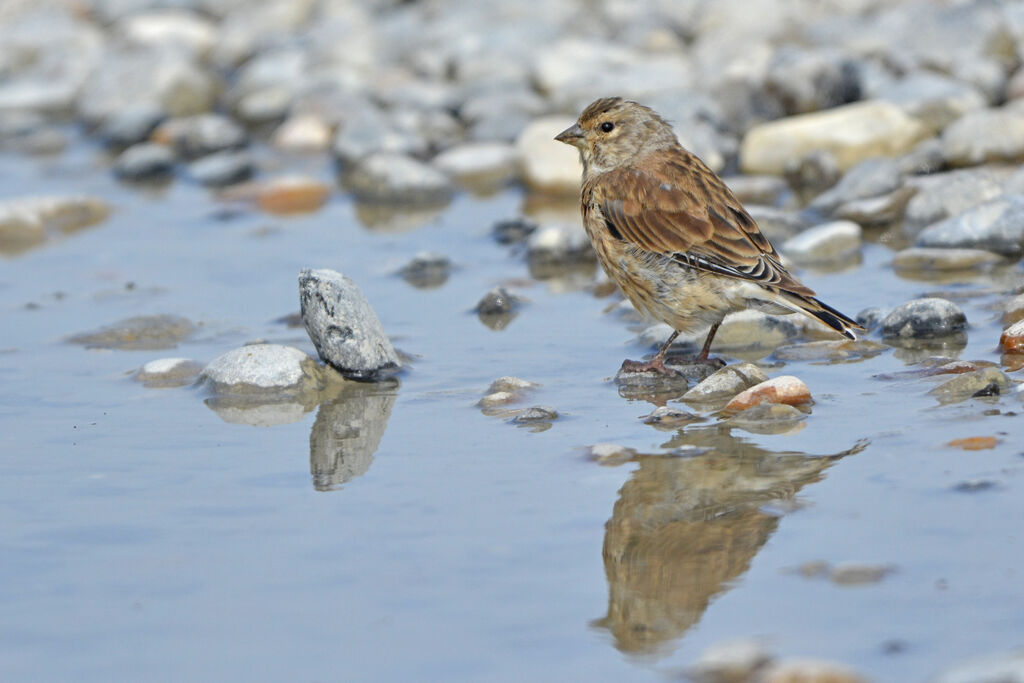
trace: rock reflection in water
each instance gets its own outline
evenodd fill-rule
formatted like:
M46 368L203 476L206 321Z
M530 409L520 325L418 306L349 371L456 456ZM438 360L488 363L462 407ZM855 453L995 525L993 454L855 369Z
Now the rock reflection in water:
M314 488L321 491L336 489L346 482L363 474L368 470L385 431L397 394L398 382L388 382L373 384L347 382L337 396L320 404L317 416L310 434L310 467Z
M714 597L725 591L748 569L752 560L777 527L779 515L761 508L770 502L791 501L802 487L819 480L836 459L863 449L864 444L830 456L811 456L801 453L768 451L731 434L728 428L716 426L679 432L665 447L675 449L694 447L700 455L681 457L656 454L634 456L639 467L623 486L606 527L603 556L609 588L608 613L594 624L611 632L618 650L636 654L658 654L698 622Z

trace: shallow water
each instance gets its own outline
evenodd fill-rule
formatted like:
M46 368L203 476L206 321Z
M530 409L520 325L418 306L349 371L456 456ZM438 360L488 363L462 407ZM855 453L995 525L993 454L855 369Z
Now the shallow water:
M739 637L758 636L773 652L836 659L880 681L921 680L967 657L1008 649L1024 642L1021 518L1024 511L1024 407L1018 394L941 406L927 392L937 379L882 379L922 356L893 350L853 363L776 362L769 375L796 374L809 385L816 401L802 429L769 436L718 426L713 417L667 432L639 420L655 406L622 398L609 379L623 358L643 355L626 323L602 312L608 304L576 280L531 281L523 256L491 239L491 224L519 213L526 199L514 188L485 199L464 194L433 219L403 230L366 227L342 191L317 213L284 219L216 201L203 189L178 181L161 191L133 190L94 170L99 151L83 143L50 160L0 156L2 196L83 192L104 197L116 207L109 220L0 262L0 432L3 436L0 498L0 678L7 680L656 680L678 673L710 645ZM155 357L188 356L204 362L255 338L313 349L304 331L274 321L298 310L297 274L303 267L332 267L352 277L365 292L397 347L413 358L397 387L365 387L270 427L240 425L196 388L145 389L130 374ZM960 358L998 361L998 315L989 307L1023 277L1019 265L977 278L941 283L898 278L889 267L890 247L871 241L857 268L800 274L826 301L851 314L871 305L891 307L927 292L955 293L972 326ZM65 343L68 336L143 313L183 315L202 327L176 350L100 352ZM562 414L547 430L528 429L474 406L492 379L510 374L542 384L517 406L550 405ZM510 281L529 302L505 328L492 331L470 311L487 289ZM457 268L441 287L416 290L395 272L422 249L447 253ZM795 571L811 562L870 564L892 569L878 582L849 586ZM354 414L364 421L337 463L322 441ZM587 447L609 441L641 454L616 466L589 459ZM969 453L943 444L969 436L998 436L997 448ZM294 161L287 168L331 178L330 167Z

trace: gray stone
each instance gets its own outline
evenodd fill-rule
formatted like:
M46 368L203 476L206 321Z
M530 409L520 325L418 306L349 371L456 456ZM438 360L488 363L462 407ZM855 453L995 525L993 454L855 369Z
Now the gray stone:
M725 420L723 424L757 434L785 434L794 432L803 428L807 413L792 405L772 403L761 403L740 412Z
M990 162L1018 162L1024 159L1024 112L1009 108L981 110L967 113L948 126L942 133L943 152L948 164L955 166L970 166Z
M1016 194L1000 197L975 207L965 212L932 225L922 231L915 241L915 246L925 247L982 249L1015 258L1024 253L1024 195Z
M789 186L785 180L776 176L762 175L756 176L738 175L724 177L723 179L726 184L741 203L746 204L756 204L774 206L781 204L783 200L789 192Z
M305 327L321 358L346 377L366 381L377 380L398 370L401 363L376 314L357 285L349 278L333 270L323 269L316 270L304 269L299 274L301 313Z
M896 160L886 158L874 158L858 163L847 171L836 185L813 200L809 207L824 213L831 213L841 205L850 201L886 195L901 187L902 175Z
M832 582L839 585L851 586L874 584L896 571L892 566L886 565L847 562L838 564L831 568L829 577Z
M185 358L165 358L148 362L133 376L136 380L151 388L161 388L180 387L193 383L203 369L201 364L191 359Z
M746 210L755 221L763 234L776 244L796 235L809 227L814 223L813 218L806 213L799 213L784 209L759 205L747 205Z
M850 201L839 206L834 212L835 217L855 222L865 226L874 226L887 225L899 222L903 215L906 206L916 191L913 187L903 186L885 195Z
M146 141L150 135L166 117L166 113L160 107L150 104L141 104L115 112L102 123L98 134L107 145L117 148L128 147Z
M945 167L945 159L942 149L942 144L939 139L933 137L921 141L898 160L901 172L907 175L923 175L937 173Z
M412 260L403 267L400 272L404 280L415 287L424 289L433 288L443 285L447 280L452 269L451 260L445 255L432 252L420 252L414 256Z
M913 179L910 183L919 189L906 206L905 214L904 231L907 235L915 236L924 228L937 222L963 213L975 206L1000 196L1003 192L1004 177L989 168L956 170ZM1020 190L1024 194L1024 186Z
M188 166L188 172L191 178L203 185L217 187L222 187L243 181L252 177L255 171L255 165L251 155L245 151L238 151L226 150L213 153L192 162Z
M186 318L170 315L142 315L128 318L91 332L77 334L68 338L68 342L81 345L91 349L136 350L153 350L173 348L190 337L196 331L196 325Z
M781 244L779 248L782 254L797 264L806 264L841 261L857 254L861 246L862 230L858 224L850 221L836 221L816 226L805 231Z
M933 131L940 131L952 122L968 112L983 109L986 105L986 99L978 90L963 82L934 72L920 71L890 83L874 93L875 97L899 105L905 112L923 122Z
M768 377L761 369L752 363L746 362L727 366L715 372L689 390L682 396L682 400L689 402L715 402L727 400L744 390L762 382L767 381Z
M403 130L383 112L369 105L353 107L340 121L332 145L332 150L336 159L344 165L354 164L371 154L378 155L388 154L402 159L404 155L421 156L427 153L429 145L423 137L410 130Z
M958 664L948 669L932 679L932 683L1024 683L1024 647L1019 649L972 659Z
M836 158L831 152L824 150L813 150L794 160L787 162L784 169L784 174L790 186L800 193L807 195L817 195L835 186L842 176Z
M964 331L967 326L967 320L962 310L954 303L945 299L931 297L913 300L897 307L884 318L881 327L883 337L902 339L924 339L947 336Z
M680 426L699 419L699 417L691 412L670 406L659 406L649 414L643 418L644 423L656 426L663 429L675 429Z
M452 183L446 175L430 165L399 153L387 152L375 152L359 160L345 175L345 183L360 202L375 204L430 205L445 204L451 200L454 190Z
M1006 262L1005 258L997 254L985 250L960 248L939 248L911 247L897 252L893 258L892 265L896 270L927 271L986 270L992 267Z
M125 180L136 181L149 180L168 176L173 170L175 161L173 153L166 146L154 143L140 143L132 146L123 151L115 161L113 169L116 176Z
M511 142L537 117L547 112L549 104L531 89L522 86L509 89L491 89L470 95L459 110L460 117L470 126L469 135L472 140Z
M957 375L932 389L929 393L942 403L946 404L966 400L973 397L992 396L998 396L1009 392L1014 385L1007 375L995 367L988 367L978 370Z
M868 332L873 331L881 325L883 319L888 315L889 310L878 307L870 307L862 310L854 316L854 320L864 327Z
M766 75L765 90L780 101L788 115L801 114L831 108L859 100L861 96L861 87L855 63L839 55L819 50L811 50L790 46L782 46L773 56Z

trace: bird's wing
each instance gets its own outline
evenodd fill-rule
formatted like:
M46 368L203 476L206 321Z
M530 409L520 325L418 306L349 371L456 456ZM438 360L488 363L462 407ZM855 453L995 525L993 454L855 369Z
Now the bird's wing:
M777 252L726 185L696 157L681 149L661 150L634 167L618 169L597 176L588 183L593 202L600 211L612 236L631 243L645 250L668 256L687 266L745 280L805 296L812 296L814 292L794 279L782 265Z

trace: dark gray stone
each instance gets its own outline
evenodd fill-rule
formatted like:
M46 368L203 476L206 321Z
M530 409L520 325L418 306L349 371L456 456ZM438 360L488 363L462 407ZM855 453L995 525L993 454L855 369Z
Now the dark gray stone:
M175 161L173 153L166 146L154 143L140 143L132 146L123 151L116 160L114 166L114 174L121 179L132 181L139 181L157 179L168 176L173 170Z
M888 158L875 158L863 161L849 169L835 186L815 198L810 204L810 208L825 213L832 213L843 204L853 201L889 194L901 186L902 174L896 161Z
M475 309L480 316L507 315L515 312L521 304L521 299L512 294L503 287L495 287L486 294L478 303Z
M255 166L251 156L247 151L226 151L216 152L190 163L188 167L189 174L195 181L207 186L222 187L249 179L254 174Z
M127 147L146 141L159 124L166 118L166 112L154 105L147 105L143 104L125 109L117 112L104 121L98 133L101 138L108 146L120 148Z
M202 114L194 116L169 120L160 127L160 131L169 139L179 156L188 159L197 159L220 151L241 149L247 145L248 140L244 129L232 120L219 114Z
M415 287L426 289L441 286L446 282L452 269L452 262L446 255L430 252L422 252L414 256L412 260L401 269L401 274L404 280Z
M962 310L954 303L945 299L931 297L913 300L896 308L883 319L881 327L883 336L887 338L906 339L924 339L947 336L964 331L967 326L967 320Z
M492 229L492 233L496 241L501 244L517 244L525 241L538 229L539 225L537 222L525 217L517 217L510 219L502 220L495 223Z
M451 200L454 190L451 180L443 173L430 165L402 154L390 152L375 152L359 160L345 175L345 182L359 201L372 204L429 205L444 204Z
M358 286L349 278L333 270L323 269L316 270L304 269L299 274L301 313L305 327L321 358L346 377L361 380L377 380L398 370L401 363L377 316Z

